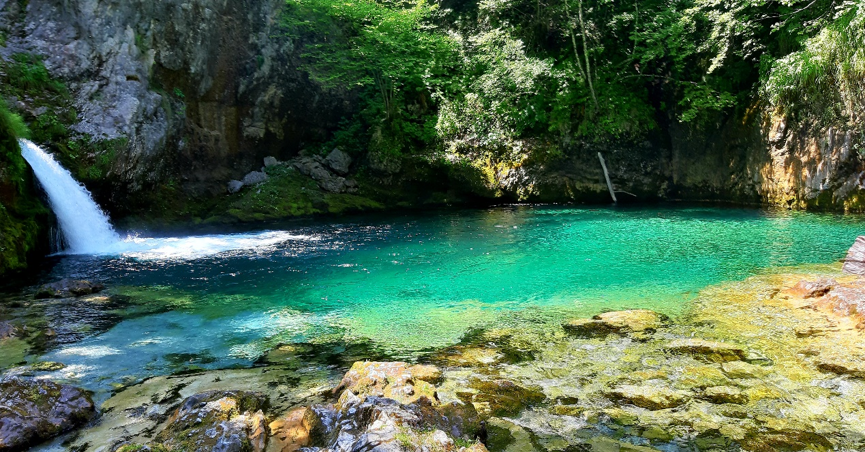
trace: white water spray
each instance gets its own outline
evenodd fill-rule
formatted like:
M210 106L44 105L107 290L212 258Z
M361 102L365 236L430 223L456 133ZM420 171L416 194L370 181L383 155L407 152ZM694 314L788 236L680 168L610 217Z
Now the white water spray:
M317 240L315 237L291 234L286 231L270 231L248 234L193 236L178 238L149 238L129 237L122 239L114 230L105 214L93 200L88 190L75 180L69 171L65 169L49 154L28 140L20 140L22 156L30 165L49 198L49 203L57 218L63 238L69 248L63 252L69 254L120 255L147 260L174 260L197 259L236 250L253 250L266 252L287 241Z
M23 158L28 162L48 196L49 203L57 218L64 239L69 248L67 252L78 254L90 254L97 253L110 247L121 240L110 224L108 218L94 201L87 189L75 180L69 171L65 169L49 154L28 140L19 140Z

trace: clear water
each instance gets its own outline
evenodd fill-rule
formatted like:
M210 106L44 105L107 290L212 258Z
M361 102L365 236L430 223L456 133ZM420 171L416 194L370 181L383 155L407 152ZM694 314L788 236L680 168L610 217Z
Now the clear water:
M714 208L589 209L545 207L510 207L476 211L434 212L424 216L395 216L359 219L341 224L321 224L255 233L176 239L155 239L112 256L63 256L46 278L84 277L102 281L115 291L160 308L123 313L103 328L76 332L77 336L46 351L40 358L69 365L57 374L97 391L191 365L208 368L246 366L277 344L339 338L367 341L398 358L456 342L471 327L557 322L569 316L590 315L606 309L648 308L676 316L701 289L710 284L746 277L768 267L839 261L861 230L861 217ZM68 309L45 314L58 331L71 321ZM74 314L86 318L87 305Z

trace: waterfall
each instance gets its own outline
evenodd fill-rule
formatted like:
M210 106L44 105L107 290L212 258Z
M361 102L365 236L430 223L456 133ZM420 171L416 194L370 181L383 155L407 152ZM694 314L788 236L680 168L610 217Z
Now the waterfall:
M86 188L76 181L68 170L64 169L52 156L28 140L19 140L22 156L30 165L37 178L47 194L49 203L57 218L64 241L68 246L66 252L74 254L94 254L103 252L122 240L112 227L107 216L93 200Z

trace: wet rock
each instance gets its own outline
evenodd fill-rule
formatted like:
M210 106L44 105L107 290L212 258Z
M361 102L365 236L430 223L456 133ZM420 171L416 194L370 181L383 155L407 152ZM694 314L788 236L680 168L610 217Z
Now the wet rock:
M829 372L841 375L847 375L858 378L865 378L865 359L861 356L857 356L846 353L830 353L821 353L816 358L816 364L818 369L825 372Z
M721 364L722 370L729 378L738 379L759 379L764 377L770 372L764 367L755 365L740 361L732 361Z
M63 280L41 286L37 291L35 295L36 298L63 298L75 296L81 296L100 292L106 288L101 283L94 283L84 280L61 279Z
M846 273L858 275L865 275L865 236L859 236L848 251L842 270Z
M857 287L838 287L832 291L823 299L818 301L813 305L816 307L826 309L838 315L845 316L855 316L861 321L865 320L865 290Z
M282 164L275 157L269 156L263 159L264 168L265 167L269 167L276 166Z
M218 450L223 451L263 451L267 438L267 426L263 412L268 402L266 397L259 393L240 391L211 391L188 397L170 417L168 427L157 435L157 440L170 449L178 449L201 452Z
M0 321L0 341L18 336L20 332L18 328L14 325L8 322L4 321Z
M713 403L721 404L725 403L738 404L744 404L748 402L748 396L735 387L727 386L715 386L704 389L703 398Z
M678 382L680 386L688 389L697 388L704 388L712 386L719 386L731 383L727 377L718 367L709 365L702 365L700 366L693 366L685 367L679 377Z
M807 299L821 297L825 295L838 285L836 280L828 278L820 278L813 281L801 281L786 292L791 295Z
M486 421L486 425L488 438L486 444L488 448L497 451L508 451L533 452L538 450L534 445L532 439L532 434L524 428L506 419L494 417Z
M269 426L273 443L268 450L283 452L294 452L311 444L313 435L316 428L320 426L320 420L314 411L307 407L301 407L293 410L281 418L273 422Z
M452 402L438 405L434 405L426 400L421 400L416 404L415 409L425 425L434 426L445 431L456 438L473 438L481 429L481 417L472 403Z
M387 397L404 404L411 404L425 398L434 404L438 401L435 387L427 380L436 381L441 378L441 372L432 366L412 366L402 362L356 362L333 392L336 394L347 390L360 397L367 396Z
M339 175L345 176L349 171L352 160L349 155L337 148L334 148L327 156L325 160L330 168Z
M243 188L244 184L242 181L236 180L230 180L227 185L227 192L233 194L238 192Z
M591 320L587 319L574 319L562 325L569 334L580 337L602 337L612 333L622 334L642 332L652 332L661 327L669 318L650 310L627 310L606 313L594 316Z
M252 171L247 173L242 180L243 185L246 186L250 185L254 185L265 182L268 178L267 174L263 172L259 171Z
M493 416L506 416L515 415L528 406L542 402L546 397L541 389L522 386L509 380L501 379L488 380L474 379L469 386L479 392L472 397L472 402L487 408L486 411Z
M673 408L681 405L687 401L687 394L681 391L675 391L660 385L622 385L612 390L607 394L613 398L643 408L654 410Z
M87 422L95 413L95 407L89 395L80 389L65 385L61 385L45 380L28 380L13 378L0 381L0 450L20 450L73 429Z
M721 342L690 338L688 339L678 339L669 343L665 348L673 353L688 354L705 361L718 363L738 360L742 360L746 356L744 350L738 346Z

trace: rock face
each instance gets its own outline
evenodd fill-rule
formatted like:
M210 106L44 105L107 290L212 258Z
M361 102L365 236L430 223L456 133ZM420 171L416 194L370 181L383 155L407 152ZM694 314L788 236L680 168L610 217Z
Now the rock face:
M251 168L265 156L291 157L305 141L320 139L354 106L343 94L325 92L298 70L301 40L284 37L279 16L286 3L279 1L170 0L163 2L100 0L35 0L22 7L0 8L0 26L7 34L6 46L0 47L0 58L8 59L16 51L45 56L45 67L69 86L80 121L72 126L75 131L99 140L125 140L110 168L114 195L105 196L110 208L123 208L123 200L173 179L186 194L216 195L222 192L226 180L244 175L237 168Z
M30 446L72 429L88 421L95 413L95 407L89 396L85 392L70 386L60 385L44 380L34 380L12 379L0 381L0 451L22 450Z
M101 292L105 287L101 284L83 280L78 280L64 279L59 281L41 286L37 291L35 295L36 298L62 298L92 294Z
M846 273L861 275L865 275L865 236L859 236L849 250L844 261L843 270Z

